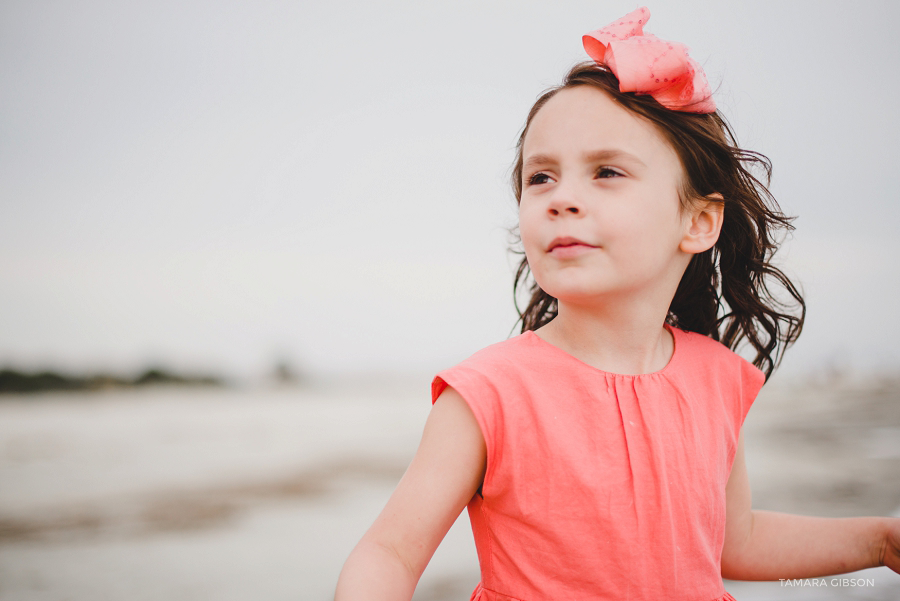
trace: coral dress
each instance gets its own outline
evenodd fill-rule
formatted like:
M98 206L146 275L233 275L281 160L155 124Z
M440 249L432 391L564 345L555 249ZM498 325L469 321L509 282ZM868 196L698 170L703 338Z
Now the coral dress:
M486 348L436 377L431 388L434 401L448 385L460 393L474 413L486 441L487 461L483 486L467 506L483 577L471 598L480 601L644 600L691 601L733 600L724 589L720 566L725 528L725 490L743 420L765 379L761 371L722 345L704 336L671 328L676 346L669 364L655 374L619 375L600 371L529 332Z

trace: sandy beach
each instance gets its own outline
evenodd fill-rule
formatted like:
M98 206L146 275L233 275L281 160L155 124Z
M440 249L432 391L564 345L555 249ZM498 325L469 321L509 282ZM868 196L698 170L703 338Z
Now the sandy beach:
M157 388L96 393L7 396L0 399L0 601L65 600L329 600L343 560L383 505L414 452L428 409L428 376L290 388L218 389ZM755 507L823 516L892 515L900 510L900 379L856 381L836 377L823 382L767 385L747 419L745 436ZM799 584L726 582L726 587L740 601L829 599L900 599L900 577L881 567L846 576L857 580ZM416 592L417 601L465 600L478 580L477 560L464 514L435 555Z

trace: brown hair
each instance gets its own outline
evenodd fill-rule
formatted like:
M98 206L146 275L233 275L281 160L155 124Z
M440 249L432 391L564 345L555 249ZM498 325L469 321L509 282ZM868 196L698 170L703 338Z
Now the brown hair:
M805 303L797 288L784 273L770 262L780 242L775 238L778 230L790 231L792 218L784 215L767 187L771 177L771 162L764 155L739 148L730 127L718 112L703 114L666 109L650 96L621 92L615 75L595 63L582 63L572 68L561 85L550 89L540 96L530 111L518 141L512 183L517 202L521 201L524 140L534 116L558 91L578 86L591 86L602 90L621 106L653 123L670 143L681 161L685 175L680 196L683 207L688 207L693 200L718 192L724 199L724 220L718 242L709 250L693 256L676 290L666 321L673 326L717 339L733 350L746 341L757 352L753 363L769 377L781 361L784 350L799 337L805 317ZM527 307L519 313L523 332L541 327L557 316L557 299L544 292L533 280L529 285L530 269L524 256L515 275L514 297L523 286L532 292ZM765 184L750 172L752 168L761 169L765 177Z

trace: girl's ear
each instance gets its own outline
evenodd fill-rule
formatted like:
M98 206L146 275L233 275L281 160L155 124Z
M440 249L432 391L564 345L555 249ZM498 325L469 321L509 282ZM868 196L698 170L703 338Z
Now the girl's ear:
M715 193L694 201L690 211L687 229L679 247L683 252L691 254L698 254L712 248L718 240L723 221L724 203L723 195Z

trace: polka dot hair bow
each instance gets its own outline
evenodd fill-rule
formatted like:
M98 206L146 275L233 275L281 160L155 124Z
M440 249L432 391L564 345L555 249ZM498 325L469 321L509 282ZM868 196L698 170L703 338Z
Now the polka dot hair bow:
M667 108L684 112L711 113L716 109L706 77L701 67L688 56L687 47L680 43L663 40L642 31L650 17L650 12L645 6L602 28L583 36L584 51L596 62L609 68L618 79L621 92L631 92L650 95Z

